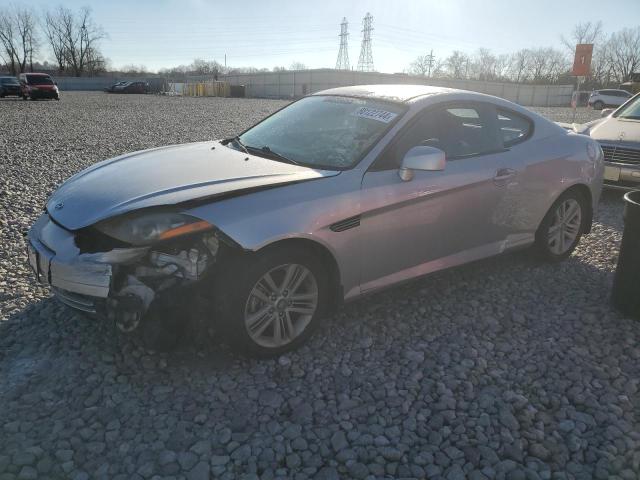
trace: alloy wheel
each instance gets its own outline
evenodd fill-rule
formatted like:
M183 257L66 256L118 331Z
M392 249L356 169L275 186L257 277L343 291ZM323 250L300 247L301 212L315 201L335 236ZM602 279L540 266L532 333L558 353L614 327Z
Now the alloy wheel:
M275 267L263 275L255 284L250 293L245 306L244 320L247 333L256 344L268 348L278 348L290 343L303 333L311 321L318 307L318 285L316 279L311 271L303 265L297 264L286 264Z
M549 250L556 255L562 255L568 251L573 245L580 232L582 217L581 207L578 201L572 198L570 198L561 202L556 209L553 220L549 228L547 237Z

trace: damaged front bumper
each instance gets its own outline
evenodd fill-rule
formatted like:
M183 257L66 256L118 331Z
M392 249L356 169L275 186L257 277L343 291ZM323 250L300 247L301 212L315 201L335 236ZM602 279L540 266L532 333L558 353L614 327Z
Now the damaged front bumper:
M70 231L56 224L46 212L35 223L28 233L27 248L29 263L40 283L50 285L57 299L71 307L89 313L102 315L114 320L121 330L128 331L134 329L157 296L175 286L183 286L201 279L215 259L218 248L218 241L213 232L172 245L117 248L111 248L96 252L83 251L78 245L77 232Z

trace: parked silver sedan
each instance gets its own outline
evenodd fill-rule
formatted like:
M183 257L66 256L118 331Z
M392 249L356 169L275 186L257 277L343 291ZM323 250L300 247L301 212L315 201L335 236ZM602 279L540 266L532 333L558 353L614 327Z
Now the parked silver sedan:
M598 144L588 137L574 134L519 106L495 97L458 90L412 85L376 85L338 88L320 92L293 103L234 138L158 148L125 155L93 165L66 181L48 200L45 212L28 232L28 257L39 281L49 284L58 298L72 307L111 318L121 330L167 330L186 320L186 313L201 312L206 321L215 322L234 345L255 356L276 355L302 344L326 314L340 303L406 280L515 249L534 246L542 257L555 262L569 256L583 235L589 232L601 191L604 157Z
M605 163L604 182L606 187L625 189L640 188L640 94L636 94L633 98L617 109L604 109L602 118L580 125L564 126L582 134L587 135L599 142L603 150Z

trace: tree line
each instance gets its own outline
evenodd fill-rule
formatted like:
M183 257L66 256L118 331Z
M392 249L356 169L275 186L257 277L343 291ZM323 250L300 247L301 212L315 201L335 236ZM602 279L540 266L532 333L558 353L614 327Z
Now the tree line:
M576 43L594 43L594 49L590 75L586 80L585 86L594 88L620 84L630 79L630 75L635 71L640 71L640 27L626 28L608 35L603 31L602 22L586 22L577 24L568 37L563 36L560 40L561 48L551 47L522 49L510 54L495 54L488 49L482 48L471 54L458 50L453 51L449 56L443 59L434 60L428 55L418 56L407 69L407 73L418 75L429 75L435 78L448 78L540 84L571 83L571 71Z
M435 59L429 55L418 56L406 69L406 73L433 77L542 84L571 83L571 67L576 43L594 43L594 50L591 72L584 87L593 88L619 84L629 79L631 73L640 70L640 27L628 28L608 34L603 31L602 22L586 22L577 24L567 37L560 37L560 47L525 48L509 54L497 54L483 47L472 53L455 50L445 58ZM55 71L61 75L85 76L106 73L108 69L107 61L99 49L99 41L107 37L105 31L93 21L90 8L84 7L76 11L62 6L39 13L29 7L14 5L0 9L0 63L13 75L27 71L42 70ZM251 67L228 68L215 61L195 59L191 64L162 69L158 73L175 77L194 75L216 75L224 73L251 73L271 70ZM127 65L116 72L131 75L147 75L151 73L142 65ZM38 63L37 56L45 51L51 55L53 62ZM308 67L295 60L288 69L302 70ZM272 71L287 70L282 66L275 66Z
M43 64L34 60L46 45L55 60L55 68L59 74L78 76L99 74L106 71L106 61L97 45L106 35L102 28L93 21L90 10L87 6L75 11L62 6L38 14L34 9L24 6L15 5L0 9L0 60L13 75L27 71L53 66L47 62Z

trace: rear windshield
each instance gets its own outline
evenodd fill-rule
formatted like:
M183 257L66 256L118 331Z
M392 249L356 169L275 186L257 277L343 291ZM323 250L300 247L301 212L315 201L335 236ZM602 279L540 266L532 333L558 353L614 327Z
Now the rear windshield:
M14 78L8 78L4 77L6 78L0 78L0 83L2 84L15 85L19 85L19 82Z
M53 85L53 80L48 76L27 76L27 82L31 85Z

